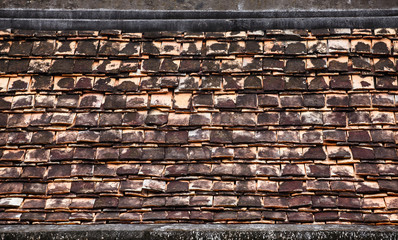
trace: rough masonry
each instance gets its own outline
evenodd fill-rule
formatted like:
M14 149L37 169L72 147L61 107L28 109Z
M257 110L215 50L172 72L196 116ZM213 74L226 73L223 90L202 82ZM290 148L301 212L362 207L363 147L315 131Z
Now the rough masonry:
M316 29L312 30L275 30L236 32L164 32L128 33L115 30L99 31L51 31L5 30L0 32L0 224L38 224L171 223L181 222L198 223L289 223L394 224L398 222L397 108L398 102L397 66L398 44L396 29Z

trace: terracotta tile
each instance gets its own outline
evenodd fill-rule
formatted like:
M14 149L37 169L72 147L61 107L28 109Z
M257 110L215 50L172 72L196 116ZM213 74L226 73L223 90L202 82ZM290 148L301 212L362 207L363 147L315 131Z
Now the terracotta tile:
M77 43L76 41L57 41L56 44L56 49L54 54L57 55L73 55L75 51Z
M126 100L126 108L146 108L148 105L148 95L127 95Z
M228 42L219 42L215 40L207 40L206 43L206 54L209 55L226 55L228 54L229 44Z
M347 39L329 39L328 42L328 49L329 53L344 53L349 52L350 46L350 41Z
M181 44L177 42L169 41L171 42L166 41L162 41L164 42L161 42L160 54L165 55L180 55L181 49Z
M164 94L154 94L150 95L150 99L151 99L150 103L151 107L165 107L170 108L172 107L172 103L173 95L170 91L170 93Z
M352 39L351 42L351 52L362 53L371 53L371 51L372 41L368 39Z
M12 77L9 79L8 86L8 91L28 91L31 79L31 78L27 76L23 76L25 77Z
M382 54L382 55L386 54L390 54L391 52L391 46L392 44L390 39L373 39L372 42L372 53L375 54Z

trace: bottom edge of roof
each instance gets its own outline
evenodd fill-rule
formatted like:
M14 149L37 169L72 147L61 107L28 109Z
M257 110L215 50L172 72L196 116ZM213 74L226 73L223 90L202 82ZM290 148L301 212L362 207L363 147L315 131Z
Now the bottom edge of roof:
M398 227L392 226L346 225L311 225L277 224L166 224L103 224L101 225L0 225L0 239L138 239L176 239L183 240L188 239L192 240L199 239L275 239L384 239L398 239Z

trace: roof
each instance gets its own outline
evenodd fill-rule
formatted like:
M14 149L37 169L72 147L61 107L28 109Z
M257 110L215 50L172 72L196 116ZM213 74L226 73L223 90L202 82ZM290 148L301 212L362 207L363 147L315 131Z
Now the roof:
M2 224L177 223L333 223L394 224L397 220L398 196L396 137L397 44L396 29L349 29L279 30L224 32L165 32L131 33L118 30L96 31L39 31L17 30L1 32L0 53L0 128L0 219Z

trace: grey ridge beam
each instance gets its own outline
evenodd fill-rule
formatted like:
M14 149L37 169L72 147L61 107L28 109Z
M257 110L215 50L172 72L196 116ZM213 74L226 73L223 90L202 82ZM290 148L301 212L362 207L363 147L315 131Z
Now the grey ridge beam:
M278 29L308 29L331 28L391 28L398 27L398 9L382 10L319 10L315 11L303 10L296 10L282 11L278 10L260 11L198 11L130 10L76 10L56 9L52 10L34 9L0 9L0 29L8 28L34 30L93 30L116 29L139 32L152 31L232 31Z

